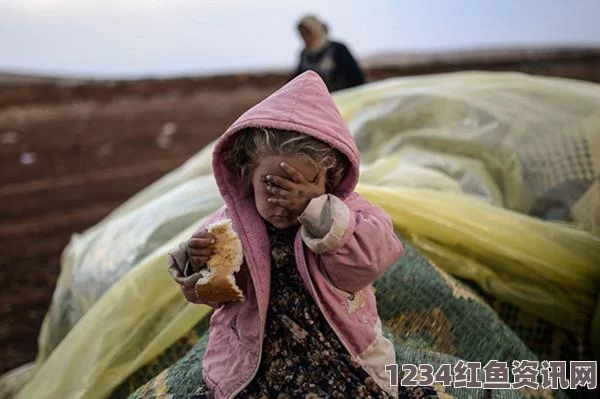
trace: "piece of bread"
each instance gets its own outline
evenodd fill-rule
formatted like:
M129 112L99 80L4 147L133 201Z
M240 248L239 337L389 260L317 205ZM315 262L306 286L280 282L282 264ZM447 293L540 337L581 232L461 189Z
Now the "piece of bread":
M239 272L241 266L244 258L241 242L237 234L233 229L231 220L226 219L208 226L207 231L213 234L215 241L214 247L216 252L207 262L208 269L199 272L203 275L197 282L195 286L195 291L198 299L205 302L225 302L242 301L246 298L237 285L233 273Z

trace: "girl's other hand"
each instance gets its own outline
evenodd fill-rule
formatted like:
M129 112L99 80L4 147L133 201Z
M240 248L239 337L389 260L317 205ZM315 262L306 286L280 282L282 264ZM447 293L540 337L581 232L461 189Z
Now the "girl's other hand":
M193 235L187 243L187 252L190 262L194 268L195 273L200 269L206 266L206 263L215 252L214 246L215 240L213 235L205 230Z

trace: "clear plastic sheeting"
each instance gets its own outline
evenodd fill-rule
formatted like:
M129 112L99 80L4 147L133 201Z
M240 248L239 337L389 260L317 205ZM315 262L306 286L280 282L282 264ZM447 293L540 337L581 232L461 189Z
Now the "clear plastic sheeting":
M337 93L335 98L363 153L361 182L358 191L390 213L397 229L444 270L477 283L485 291L574 332L586 331L596 307L600 277L600 239L591 232L598 233L600 185L600 85L507 73L470 73L393 79ZM210 145L181 167L138 194L93 228L73 238L63 255L61 276L40 336L40 349L35 374L17 397L104 398L125 378L177 340L210 311L207 307L187 304L166 271L167 250L189 237L197 223L222 203L211 176Z
M94 228L82 235L74 235L63 254L61 275L53 296L52 304L44 322L39 342L39 357L44 358L50 354L68 332L79 320L110 287L175 235L197 222L203 217L217 209L222 203L212 176L207 175L202 177L193 178L165 192L141 206L108 221L100 228Z
M395 157L405 164L440 172L440 190L448 186L444 178L450 177L458 183L464 193L481 198L490 203L549 220L571 220L596 234L600 232L600 91L597 84L561 79L536 77L514 73L457 73L453 74L383 81L358 90L340 93L337 102L354 134L365 165ZM432 187L431 178L422 180L422 174L415 174L411 186ZM398 174L391 170L392 175L385 178L386 185ZM402 178L403 183L410 179L410 174Z

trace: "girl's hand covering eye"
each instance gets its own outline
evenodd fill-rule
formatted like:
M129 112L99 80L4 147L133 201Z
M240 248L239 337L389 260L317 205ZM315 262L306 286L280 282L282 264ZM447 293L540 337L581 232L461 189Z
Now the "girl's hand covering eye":
M280 165L282 170L288 177L273 175L266 175L266 186L267 190L271 195L267 200L268 202L286 209L294 214L301 214L312 199L325 194L326 171L323 167L318 171L317 175L313 181L310 181L296 169L283 161Z

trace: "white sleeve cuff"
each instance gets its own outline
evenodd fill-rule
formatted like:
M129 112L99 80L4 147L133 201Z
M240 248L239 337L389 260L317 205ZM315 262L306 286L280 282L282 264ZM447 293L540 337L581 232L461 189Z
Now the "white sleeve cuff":
M313 199L312 199L304 211L298 218L301 225L301 238L311 251L318 254L330 251L339 247L349 224L350 214L349 209L345 203L335 196L330 194L325 194Z

